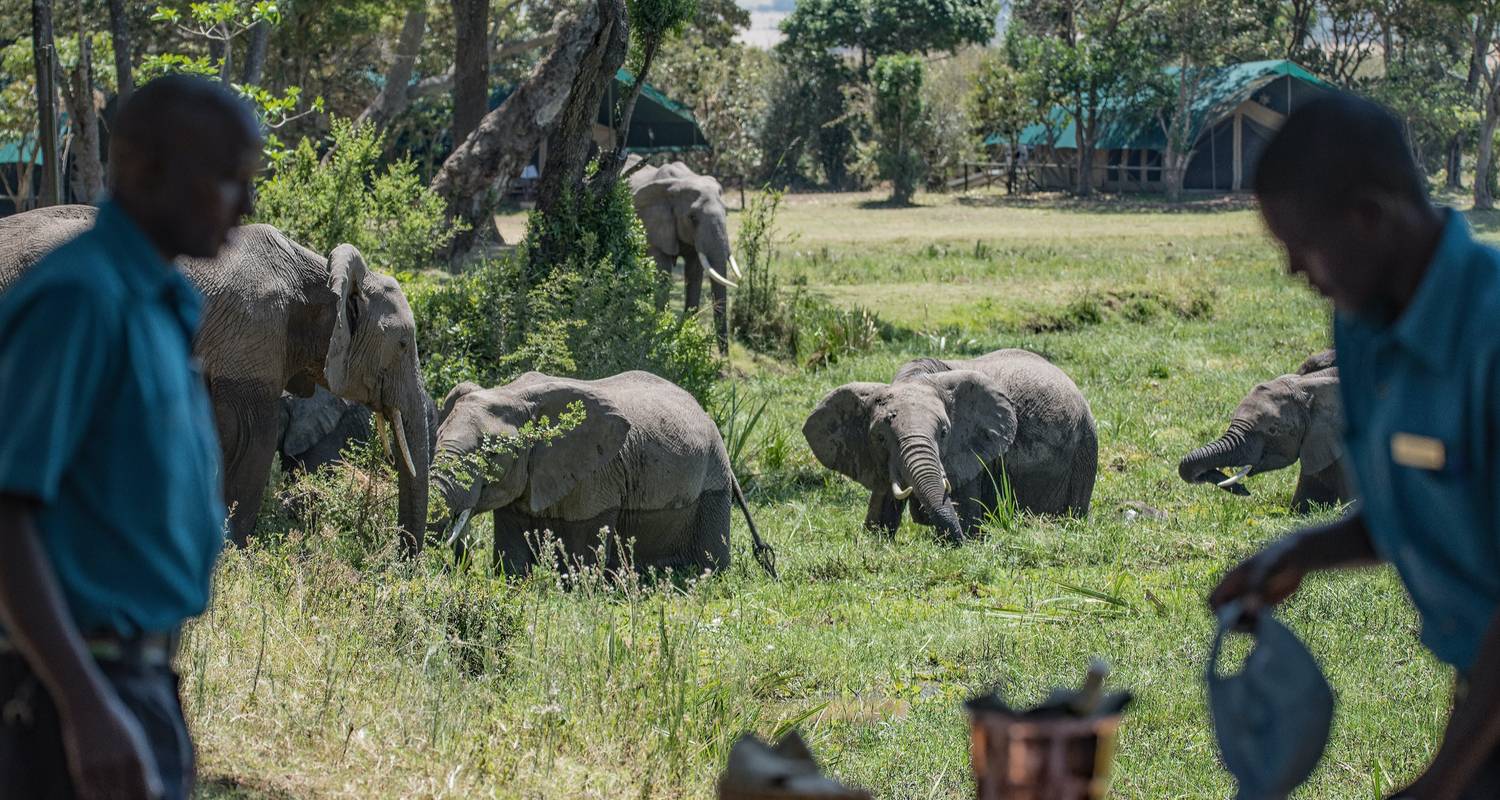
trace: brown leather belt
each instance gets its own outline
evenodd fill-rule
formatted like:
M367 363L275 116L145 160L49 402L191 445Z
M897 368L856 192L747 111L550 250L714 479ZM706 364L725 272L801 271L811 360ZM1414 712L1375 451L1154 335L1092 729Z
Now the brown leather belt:
M180 643L180 633L174 632L166 634L145 634L129 638L112 635L86 636L84 640L89 653L96 661L121 664L140 664L153 667L170 668L177 653ZM0 635L0 655L21 655L20 650L6 637Z

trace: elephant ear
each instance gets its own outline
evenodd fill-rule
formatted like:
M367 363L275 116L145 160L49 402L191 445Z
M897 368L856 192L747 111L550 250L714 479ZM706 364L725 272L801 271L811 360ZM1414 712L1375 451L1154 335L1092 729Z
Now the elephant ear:
M888 388L886 384L858 382L838 387L823 398L803 426L803 434L818 461L826 467L847 476L871 491L878 491L885 487L887 471L882 456L872 450L870 442L871 413L877 394Z
M458 384L448 393L443 402L437 418L437 425L441 425L448 417L461 399L470 393L481 390L480 386L474 382L466 381Z
M350 404L320 387L310 399L283 396L282 402L288 416L281 452L294 456L305 453L335 429Z
M1320 472L1335 463L1342 455L1342 432L1343 418L1338 376L1325 373L1317 373L1299 381L1299 399L1304 399L1308 417L1308 427L1301 444L1299 455L1304 472L1312 473Z
M325 370L327 384L334 394L346 398L362 396L352 384L354 377L349 363L354 337L364 308L363 285L368 269L361 253L353 245L341 244L333 250L329 257L329 286L337 297L336 317L331 336Z
M941 446L945 471L954 486L966 484L981 474L1013 445L1017 429L1017 416L1012 401L993 378L973 370L955 370L931 375L925 378L945 393L950 426L946 441Z
M529 483L530 511L535 514L553 506L572 491L580 481L602 469L621 452L632 425L615 404L599 393L580 388L577 384L553 384L539 386L527 393L533 405L532 420L546 415L554 425L572 402L581 401L585 416L577 426L551 441L535 444L529 454Z
M677 255L679 251L677 237L677 222L673 207L671 193L677 179L669 178L659 178L641 184L633 193L633 204L645 230L650 246L667 255Z

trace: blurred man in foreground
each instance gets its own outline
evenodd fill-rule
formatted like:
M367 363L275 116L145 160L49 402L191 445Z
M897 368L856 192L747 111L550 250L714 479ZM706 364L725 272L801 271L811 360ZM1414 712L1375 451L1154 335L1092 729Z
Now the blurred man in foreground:
M259 167L262 144L258 122L242 101L217 83L176 75L142 86L120 110L111 132L110 199L101 205L95 226L38 263L0 298L0 698L0 798L189 798L194 788L194 757L172 666L180 626L206 607L212 568L223 545L220 454L207 392L190 356L203 299L172 262L178 256L213 257L251 204L251 180Z
M1462 215L1432 206L1397 119L1371 102L1341 94L1310 101L1291 115L1260 160L1254 184L1268 229L1285 247L1290 270L1334 303L1334 332L1345 417L1345 462L1363 505L1340 520L1293 533L1230 571L1209 598L1215 610L1233 600L1249 610L1278 604L1296 592L1306 574L1320 570L1389 563L1395 566L1422 619L1422 642L1458 673L1458 689L1442 745L1426 772L1398 796L1423 799L1500 797L1500 625L1495 619L1500 600L1500 253L1474 241Z

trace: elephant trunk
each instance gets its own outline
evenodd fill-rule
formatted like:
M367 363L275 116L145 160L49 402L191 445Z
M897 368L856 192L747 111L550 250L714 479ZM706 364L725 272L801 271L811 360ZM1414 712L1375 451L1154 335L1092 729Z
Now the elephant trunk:
M1215 440L1188 453L1179 463L1179 476L1188 483L1213 482L1236 494L1249 494L1248 490L1238 482L1250 471L1243 471L1234 476L1224 474L1223 468L1234 468L1254 464L1259 460L1263 446L1260 436L1252 430L1249 424L1241 420L1233 420L1224 434Z
M414 556L421 551L425 536L429 499L430 458L428 424L428 414L422 401L423 393L419 390L408 393L390 408L391 423L397 440L395 459L398 481L398 519L404 552L409 556Z
M910 481L909 489L932 522L947 539L956 542L963 538L963 532L956 512L948 499L948 485L938 450L931 437L924 435L909 435L901 438L899 446L900 469L896 478L899 484L899 472L904 472Z

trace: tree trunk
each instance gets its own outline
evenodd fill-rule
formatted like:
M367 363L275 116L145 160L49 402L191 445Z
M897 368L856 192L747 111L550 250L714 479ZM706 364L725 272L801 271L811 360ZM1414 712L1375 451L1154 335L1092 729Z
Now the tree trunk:
M455 150L474 132L487 113L489 60L487 31L488 27L489 0L451 0L455 35L453 98L453 142Z
M1456 134L1449 140L1446 158L1446 187L1455 190L1463 190L1462 177L1462 139L1461 134Z
M270 31L270 24L262 18L251 29L245 56L245 63L242 70L241 84L249 86L258 86L261 82L266 56Z
M651 42L643 54L641 71L634 76L634 80L623 98L620 114L616 125L614 148L601 166L601 171L610 170L618 173L624 165L629 129L637 102L646 81L646 77L654 61L659 46L659 42ZM613 74L608 79L613 82Z
M42 150L43 172L38 206L58 205L61 201L61 174L59 156L54 77L56 73L56 55L54 45L51 0L33 0L33 50L36 79L38 118L38 139Z
M1489 178L1490 165L1493 155L1493 146L1496 129L1500 122L1500 109L1496 105L1496 100L1500 100L1493 92L1488 94L1488 100L1480 130L1480 136L1477 149L1474 184L1474 200L1473 207L1478 210L1489 210L1494 208L1494 201Z
M102 194L104 186L104 172L101 160L98 118L93 89L92 41L85 25L82 0L75 0L79 46L79 60L71 79L71 85L65 93L72 122L73 143L70 149L73 167L70 177L70 186L74 202L92 203Z
M595 92L582 129L581 143L562 138L560 143L549 142L548 162L544 167L544 185L552 170L566 163L559 152L574 144L586 151L592 139L587 133L597 111L598 95L597 75L603 48L625 38L623 0L597 0L586 5L576 18L562 20L553 49L533 70L530 76L496 109L486 114L470 137L457 146L436 174L430 187L445 201L448 218L466 223L470 228L455 238L446 255L452 260L471 248L480 230L491 225L485 218L487 192L500 181L508 182L518 176L542 142L560 125L566 110L578 104L569 102L580 81ZM615 67L624 60L622 51Z
M583 190L584 173L594 146L592 131L602 97L625 59L629 44L629 33L624 0L597 0L597 32L572 79L572 86L556 126L547 136L546 160L538 187L537 209L542 215L556 209L567 192ZM612 184L618 177L618 170L601 172L595 191ZM546 251L545 242L537 252Z
M377 130L385 127L393 119L404 111L410 100L409 86L414 67L425 33L427 17L426 2L415 5L407 11L398 40L395 55L387 71L381 92L357 118L356 124L373 124Z
M127 99L133 91L133 82L132 49L125 0L109 0L109 7L112 43L117 77L117 107Z

